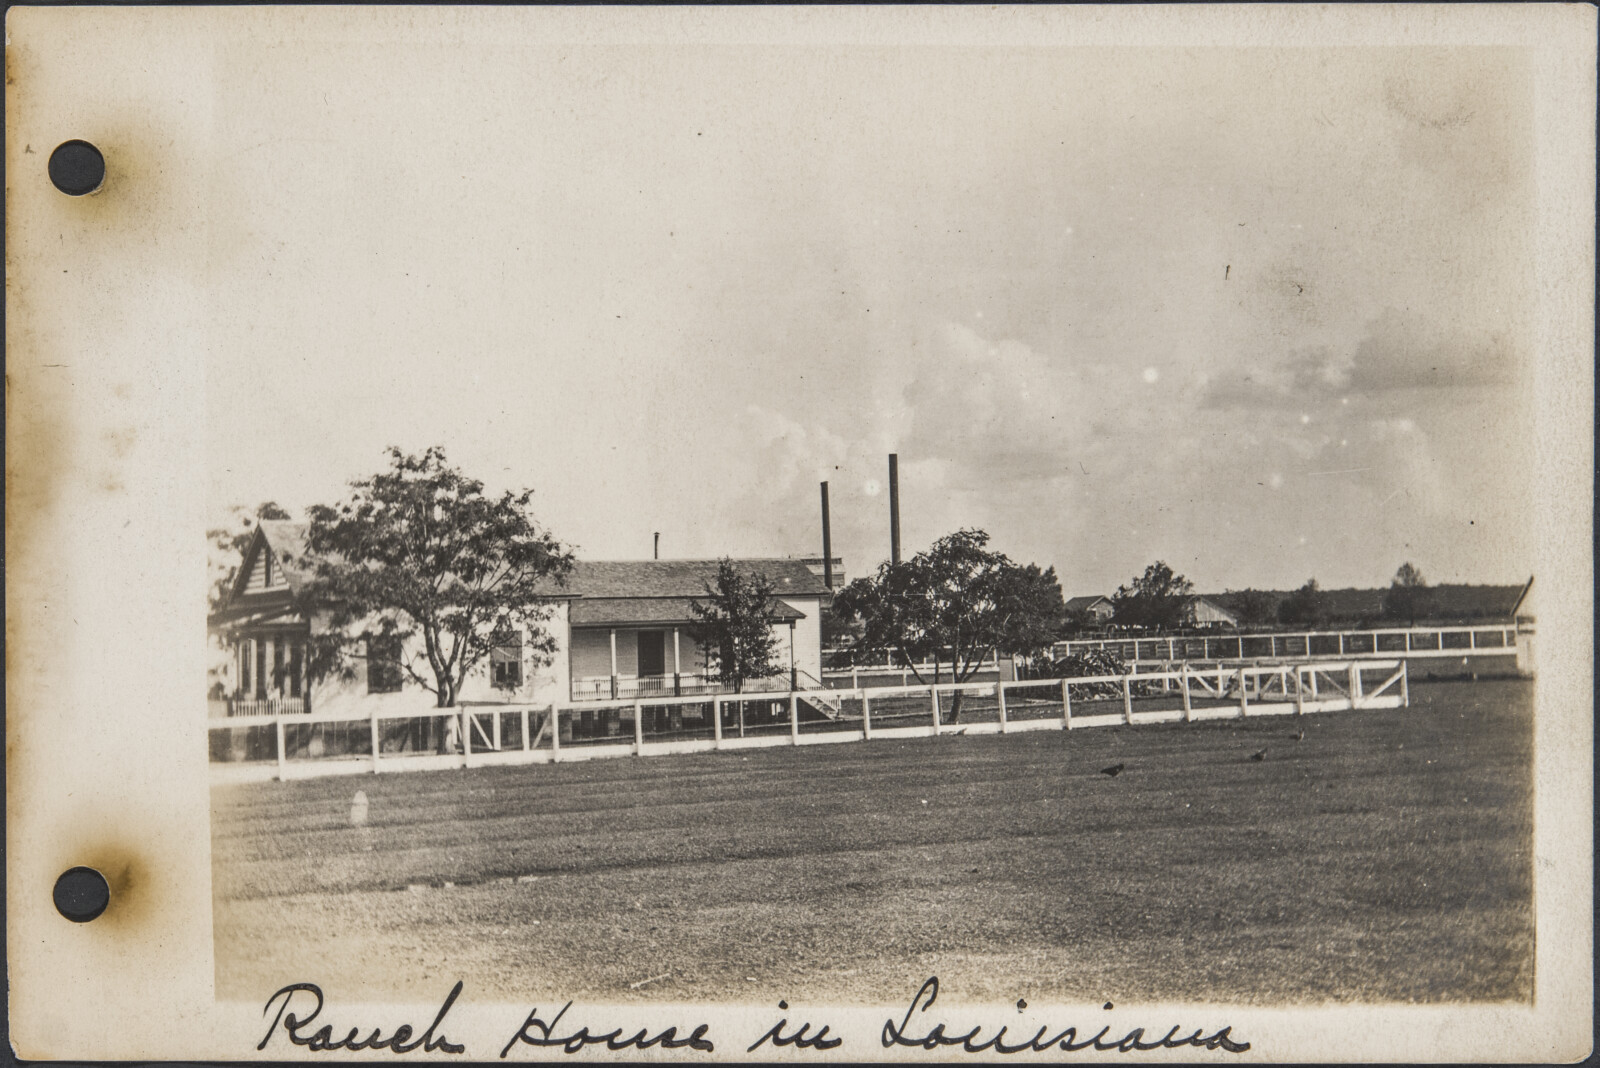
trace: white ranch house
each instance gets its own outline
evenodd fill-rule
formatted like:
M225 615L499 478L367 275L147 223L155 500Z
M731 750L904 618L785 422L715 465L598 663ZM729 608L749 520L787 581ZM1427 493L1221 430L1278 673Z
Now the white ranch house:
M704 599L717 574L717 560L647 560L643 561L578 561L565 583L548 589L549 618L544 625L558 643L550 664L535 664L520 636L513 636L467 679L458 696L460 705L551 704L625 697L719 692L720 686L707 676L707 653L690 636L694 601ZM297 613L293 602L309 572L304 548L305 524L263 520L246 550L227 600L208 622L229 653L218 713L243 715L282 712L345 713L358 717L432 708L434 697L379 659L356 663L356 678L307 679L307 641L320 622ZM821 559L764 558L734 561L746 572L763 572L776 586L768 623L778 641L781 676L746 685L748 690L821 687L821 616L832 595L823 582Z

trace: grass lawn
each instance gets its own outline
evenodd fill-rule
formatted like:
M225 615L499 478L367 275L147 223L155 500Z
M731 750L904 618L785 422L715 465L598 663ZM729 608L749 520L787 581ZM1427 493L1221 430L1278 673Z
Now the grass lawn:
M212 789L217 996L260 1001L285 982L316 981L335 998L372 990L433 1000L459 977L477 999L560 995L592 1001L803 998L814 1002L880 998L938 974L944 1000L1048 999L1426 1002L1532 998L1532 682L1495 680L1415 685L1409 710L962 737L224 786ZM371 800L367 825L351 825L351 801L358 788Z

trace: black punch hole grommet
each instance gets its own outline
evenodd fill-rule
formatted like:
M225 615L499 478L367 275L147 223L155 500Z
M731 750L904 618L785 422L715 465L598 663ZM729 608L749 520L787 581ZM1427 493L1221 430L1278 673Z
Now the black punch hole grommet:
M67 919L77 923L87 923L99 917L109 905L110 890L105 878L95 869L83 866L76 866L59 875L54 887L53 900L58 911Z
M51 181L61 192L71 196L83 196L99 189L105 178L105 163L103 155L94 145L86 141L74 139L62 143L51 154L48 165L48 170Z

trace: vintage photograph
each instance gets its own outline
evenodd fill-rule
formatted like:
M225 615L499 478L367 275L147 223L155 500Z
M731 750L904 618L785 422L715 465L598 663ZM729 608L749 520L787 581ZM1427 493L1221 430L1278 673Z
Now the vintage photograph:
M317 959L323 985L427 996L458 977L489 993L557 992L594 999L856 999L939 975L944 998L1398 1002L1527 1001L1534 997L1531 741L1538 588L1528 540L1532 166L1529 67L1520 50L725 49L512 49L415 93L402 63L368 86L339 79L348 47L328 46L297 86L276 83L269 57L236 77L242 96L269 79L278 141L253 131L247 106L229 140L257 189L224 277L260 314L229 323L207 375L212 573L207 710L217 994L258 1001Z
M19 1054L82 1057L416 1056L959 1059L998 1053L1224 1059L1572 1058L1591 1027L1592 682L1593 151L1593 59L1535 32L1555 10L1216 9L145 9L28 13L8 20L8 458L8 897L8 940ZM104 877L104 916L73 916L61 897L67 868ZM95 1034L57 1006L107 1004Z

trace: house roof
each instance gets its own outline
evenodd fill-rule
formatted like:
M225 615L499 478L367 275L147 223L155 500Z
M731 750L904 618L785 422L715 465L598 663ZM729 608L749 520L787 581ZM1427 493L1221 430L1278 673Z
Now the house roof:
M258 529L273 552L275 563L296 594L310 574L311 564L305 549L305 541L308 529L308 523L283 520L259 520ZM248 553L240 574L246 573L253 559Z
M1433 622L1509 619L1525 586L1447 584L1428 587L1430 597L1426 618ZM1382 619L1385 588L1343 588L1320 591L1329 622L1374 622ZM1238 613L1239 599L1245 591L1231 591L1223 593L1202 595L1212 603ZM1290 591L1254 591L1271 596L1276 604L1290 596Z
M628 598L578 598L573 603L568 616L573 627L693 623L697 620L692 608L697 598L685 597ZM768 606L769 621L784 622L805 618L805 613L775 598Z
M1068 599L1064 604L1067 611L1080 611L1090 608L1103 601L1109 603L1109 599L1102 595L1091 595L1087 596L1079 596Z
M578 561L559 589L568 595L583 598L702 598L714 587L720 560L645 560L641 561ZM746 573L761 572L772 582L775 594L780 597L827 597L829 593L820 576L814 574L803 559L775 558L758 558L733 561Z

